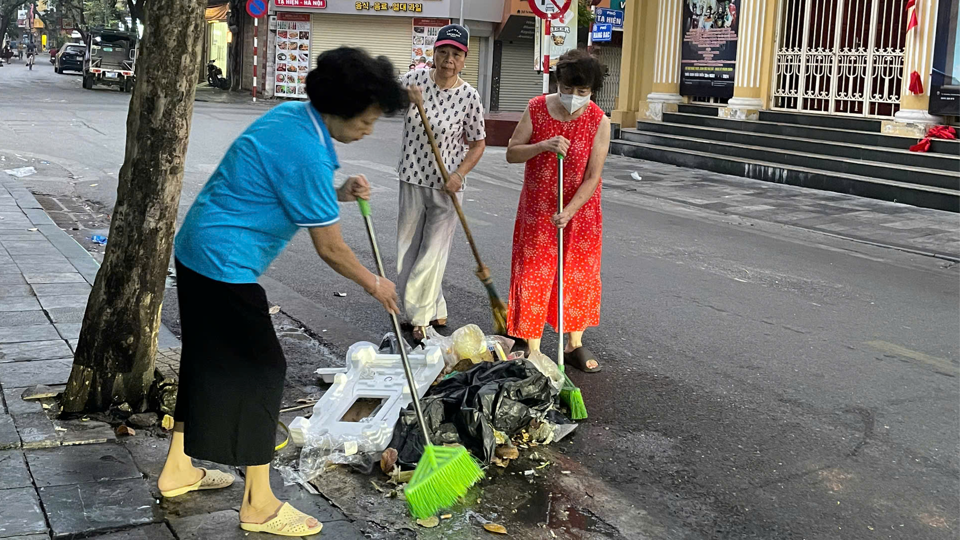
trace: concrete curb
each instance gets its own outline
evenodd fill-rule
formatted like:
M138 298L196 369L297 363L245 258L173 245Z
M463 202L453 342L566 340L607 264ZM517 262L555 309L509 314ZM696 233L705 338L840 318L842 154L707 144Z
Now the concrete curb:
M87 250L64 231L60 229L46 213L31 192L21 184L7 180L3 182L4 187L9 191L26 216L37 228L77 270L89 284L93 287L100 265ZM158 349L180 347L180 342L165 325L161 323L158 339Z

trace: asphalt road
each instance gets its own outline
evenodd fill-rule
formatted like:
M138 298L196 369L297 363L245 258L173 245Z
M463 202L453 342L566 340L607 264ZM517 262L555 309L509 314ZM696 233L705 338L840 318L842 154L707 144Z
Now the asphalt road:
M609 512L619 507L642 509L658 527L646 537L678 538L841 539L953 539L958 530L960 375L960 281L957 268L938 260L783 227L735 224L683 204L668 204L613 185L604 189L603 321L584 338L605 365L602 374L572 376L583 390L591 417L563 452L582 467L582 475L613 493L600 504ZM112 205L124 147L124 127L128 96L112 90L83 91L78 76L56 76L46 63L31 72L16 64L0 69L0 170L20 156L46 158L82 176L71 180L38 179L34 189ZM507 292L512 228L523 168L504 165L502 150L490 149L470 180L464 208L501 293ZM387 321L364 292L324 267L302 233L269 270L269 275L352 324L379 333L388 331ZM338 148L344 174L365 173L375 185L374 213L388 269L395 265L396 163L401 125L398 120L383 120L369 139ZM181 216L233 139L267 106L196 104L181 203ZM457 239L444 282L453 327L472 322L491 327L486 296L473 274L474 264L462 234ZM365 262L372 265L365 234L355 208L343 206L345 237ZM629 181L629 160L611 158L608 178ZM552 351L556 340L547 335L544 347Z

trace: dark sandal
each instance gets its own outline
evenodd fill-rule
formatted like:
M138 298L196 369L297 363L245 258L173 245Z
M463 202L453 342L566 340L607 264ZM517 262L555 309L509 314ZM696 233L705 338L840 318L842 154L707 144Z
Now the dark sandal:
M433 320L430 324L435 327L441 328L445 328L447 325L447 319L445 318L440 318L442 319L437 319Z
M564 353L564 363L569 364L586 373L595 373L601 371L601 367L595 355L586 348L581 346L581 347L574 349L573 351ZM591 360L597 361L597 366L593 368L587 368L587 362Z

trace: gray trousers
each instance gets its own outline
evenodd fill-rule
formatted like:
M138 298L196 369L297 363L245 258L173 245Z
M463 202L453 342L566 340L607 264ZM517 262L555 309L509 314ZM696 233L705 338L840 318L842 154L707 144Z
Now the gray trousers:
M406 320L415 326L428 326L432 320L447 318L447 308L442 289L442 281L452 244L452 240L458 224L458 216L449 195L444 191L416 185L400 181L397 247L398 293L402 302ZM462 192L457 195L462 202Z

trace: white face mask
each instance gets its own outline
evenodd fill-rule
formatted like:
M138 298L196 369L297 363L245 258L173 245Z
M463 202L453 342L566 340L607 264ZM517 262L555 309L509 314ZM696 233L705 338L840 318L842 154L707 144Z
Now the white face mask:
M560 101L569 112L571 114L575 113L578 110L589 103L591 95L581 96L574 94L569 94L559 93Z

